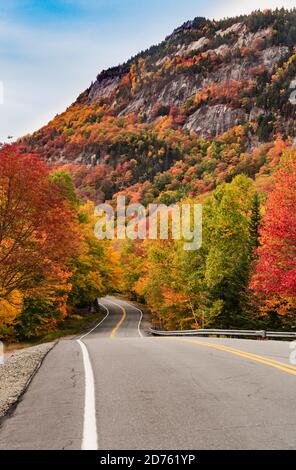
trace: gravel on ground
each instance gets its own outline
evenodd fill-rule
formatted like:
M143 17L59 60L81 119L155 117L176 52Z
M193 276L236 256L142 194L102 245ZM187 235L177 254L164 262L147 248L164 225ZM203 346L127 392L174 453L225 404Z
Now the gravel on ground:
M18 400L19 398L26 389L30 381L39 367L46 354L52 349L56 342L51 342L36 346L15 351L5 355L4 365L0 365L0 417L3 417Z

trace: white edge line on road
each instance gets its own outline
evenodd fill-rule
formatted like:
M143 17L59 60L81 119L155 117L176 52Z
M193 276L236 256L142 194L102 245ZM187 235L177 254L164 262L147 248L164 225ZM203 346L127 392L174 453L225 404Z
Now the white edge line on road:
M143 335L140 328L141 328L141 324L143 319L143 311L132 304L129 304L128 302L124 302L131 307L132 307L140 313L140 317L138 325L138 332L140 337L143 337Z
M97 430L96 415L95 388L94 375L87 347L82 340L100 326L110 313L108 308L98 302L107 312L106 316L92 329L87 333L81 336L77 341L82 351L85 379L85 388L84 411L83 432L83 436L81 450L98 450L98 443Z
M99 302L98 303L99 305L103 307L106 311L107 313L103 319L93 328L88 332L80 337L79 339L80 341L82 340L91 333L99 327L105 320L109 315L110 314L109 310L106 306Z
M140 317L138 325L138 332L140 337L143 337L143 335L140 328L141 328L141 325L143 317L143 311L134 305L122 300L119 300L119 302L121 302L129 306L130 307L134 308L136 310L140 313ZM121 304L117 304L118 306Z
M80 346L82 351L84 368L85 374L85 395L84 412L83 435L81 450L98 450L97 433L96 414L95 393L94 376L92 367L88 351L86 346L81 340L77 340Z

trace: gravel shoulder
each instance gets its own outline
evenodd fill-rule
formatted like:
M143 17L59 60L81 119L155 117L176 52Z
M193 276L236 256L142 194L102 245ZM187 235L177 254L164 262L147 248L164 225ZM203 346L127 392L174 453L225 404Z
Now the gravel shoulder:
M36 346L15 351L5 355L5 360L3 365L0 364L0 418L2 418L18 400L27 387L35 373L38 369L47 353L53 348L56 342L51 342Z

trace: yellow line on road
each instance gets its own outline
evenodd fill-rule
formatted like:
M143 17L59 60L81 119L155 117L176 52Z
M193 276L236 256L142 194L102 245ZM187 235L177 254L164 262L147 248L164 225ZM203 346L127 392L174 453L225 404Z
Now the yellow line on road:
M263 356L246 351L243 351L239 349L233 348L229 346L226 346L222 345L222 347L225 347L234 352L242 352L253 358L262 359L266 360L269 362L275 364L273 365L278 365L282 367L288 368L291 370L296 372L296 367L292 365L281 362L270 358L265 356Z
M120 320L116 326L113 330L110 336L110 338L114 338L120 327L124 321L126 317L126 311L123 307L118 304L116 304L110 301L112 303L118 307L122 310L122 316Z
M180 338L173 338L179 341L187 342L207 347L218 350L249 359L256 362L262 363L269 366L283 371L292 375L296 375L296 368L287 364L270 359L266 357L257 355L233 348L204 341L195 340Z

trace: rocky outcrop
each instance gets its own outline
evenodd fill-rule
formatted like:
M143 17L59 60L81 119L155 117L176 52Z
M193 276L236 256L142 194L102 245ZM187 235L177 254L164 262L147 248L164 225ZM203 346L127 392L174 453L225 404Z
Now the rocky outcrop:
M30 148L35 148L50 161L84 163L90 166L111 161L116 164L119 154L124 161L130 157L129 146L134 139L128 134L132 126L135 135L149 129L158 134L159 129L164 130L191 133L198 138L212 139L239 124L253 123L248 128L257 135L249 139L258 143L270 139L270 132L295 137L295 112L289 108L290 84L295 75L296 55L292 47L296 44L296 33L295 28L296 12L281 11L256 12L252 15L218 21L211 21L204 18L196 18L178 28L160 44L140 53L126 63L101 72L96 79L64 113L56 117L50 124L26 139ZM154 154L154 148L147 153Z
M280 61L290 52L288 46L271 44L274 32L271 26L262 28L257 31L251 31L243 21L236 22L225 28L220 28L211 36L202 35L194 40L188 41L187 36L195 31L196 24L203 25L205 20L201 18L196 21L188 22L178 29L154 52L135 59L130 63L134 67L133 74L138 74L136 86L132 86L128 80L132 80L130 66L123 66L102 73L87 92L87 103L100 103L103 98L119 117L133 114L144 117L149 123L159 118L153 111L156 105L182 109L191 98L211 85L227 86L231 82L255 82L265 72L272 75ZM206 103L193 113L184 117L184 128L195 132L204 139L214 137L241 122L258 117L255 104L248 110L240 109L230 101L229 103L218 102L211 106ZM200 60L209 62L208 71L206 66L198 67ZM123 94L121 83L126 76L126 84ZM192 67L187 65L193 63Z
M196 133L199 137L208 138L214 135L219 135L238 124L245 121L247 117L246 113L240 109L233 109L229 108L225 105L216 105L214 106L207 106L197 110L189 119L185 125L185 128Z
M116 90L120 81L120 77L115 77L113 78L108 78L101 80L97 80L91 87L88 94L88 101L91 102L96 102L103 98L110 98L112 95Z

